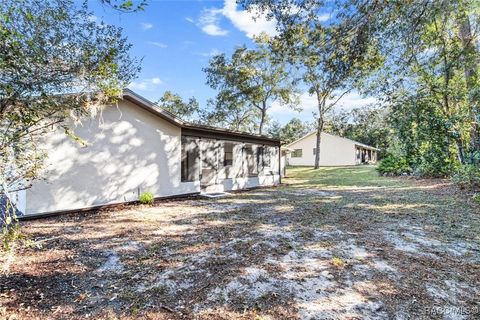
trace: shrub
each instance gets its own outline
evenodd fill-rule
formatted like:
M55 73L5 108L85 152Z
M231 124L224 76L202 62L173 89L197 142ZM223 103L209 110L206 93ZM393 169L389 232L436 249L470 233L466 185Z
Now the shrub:
M475 202L479 204L480 204L480 193L475 193L477 194L474 194L472 198L474 201Z
M429 178L440 178L451 177L454 172L458 169L459 165L458 160L450 158L445 156L442 150L439 150L435 148L430 148L423 153L417 160L414 166L414 174L418 176Z
M405 158L391 155L389 155L381 161L379 166L377 169L380 174L385 175L400 175L405 173L409 174L412 173L412 169Z
M153 193L149 192L143 192L139 197L139 202L143 204L149 205L153 205L154 200L154 196Z
M480 167L473 165L464 165L453 175L453 180L459 187L463 189L474 190L480 190Z

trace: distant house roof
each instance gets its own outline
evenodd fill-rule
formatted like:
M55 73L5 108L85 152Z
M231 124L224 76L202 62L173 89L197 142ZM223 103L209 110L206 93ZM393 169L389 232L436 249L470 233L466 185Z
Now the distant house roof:
M339 138L353 142L356 146L363 147L363 148L373 150L380 151L380 149L355 141L351 139L346 138L331 134L324 132L321 133L323 134ZM316 135L316 131L313 131L302 137L286 145L287 148L289 148L294 144L312 135Z
M261 135L242 132L238 132L220 128L183 121L170 112L164 109L140 95L129 89L124 89L123 99L129 101L142 108L177 126L182 128L182 133L193 136L198 135L205 137L224 139L227 138L234 140L272 144L276 145L280 145L280 140Z

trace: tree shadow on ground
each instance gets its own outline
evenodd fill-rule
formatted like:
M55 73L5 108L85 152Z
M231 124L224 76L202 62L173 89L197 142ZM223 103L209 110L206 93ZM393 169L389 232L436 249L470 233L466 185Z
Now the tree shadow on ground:
M217 318L253 318L257 316L269 316L276 319L369 317L390 318L403 314L412 317L425 317L425 307L441 303L463 307L473 307L479 270L469 254L476 253L475 243L469 240L473 230L459 228L453 237L445 227L448 223L464 224L469 221L471 226L478 227L478 219L472 213L474 208L462 208L461 212L450 211L450 207L458 207L455 199L444 200L445 195L437 190L407 181L396 187L379 189L376 182L362 187L332 185L327 187L308 181L294 186L245 192L224 199L171 202L153 208L137 207L94 215L83 214L33 221L23 224L23 230L42 248L25 248L20 251L10 273L0 277L1 288L0 301L8 313L17 313L22 317L82 318L88 314L96 317ZM455 255L456 246L443 241L442 234L470 244L461 255ZM416 296L417 302L412 304L411 295Z

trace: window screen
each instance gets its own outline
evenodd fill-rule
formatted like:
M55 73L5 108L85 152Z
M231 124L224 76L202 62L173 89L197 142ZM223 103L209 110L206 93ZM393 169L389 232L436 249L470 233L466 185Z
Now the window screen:
M257 166L259 169L263 168L263 164L264 154L265 147L261 146L260 146L258 147L257 148Z
M295 149L292 153L292 158L297 158L302 157L302 153L303 153L302 149Z
M247 167L247 171L249 176L256 176L258 173L257 169L255 153L251 145L247 145L245 148L246 157Z
M187 182L194 181L199 179L198 170L199 149L195 139L189 138L182 138L181 149L181 182Z
M233 147L234 147L233 143L224 143L224 162L223 160L224 166L231 166L233 163Z

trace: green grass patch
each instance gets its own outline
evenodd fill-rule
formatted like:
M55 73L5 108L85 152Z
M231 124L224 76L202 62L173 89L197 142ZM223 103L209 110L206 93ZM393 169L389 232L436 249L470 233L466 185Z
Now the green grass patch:
M380 176L376 170L376 166L367 166L337 167L322 167L318 169L314 169L313 167L291 167L287 168L287 178L283 179L285 183L297 184L308 187L309 186L330 187L328 186L341 187L389 187L391 188L408 186L407 182L397 179Z

